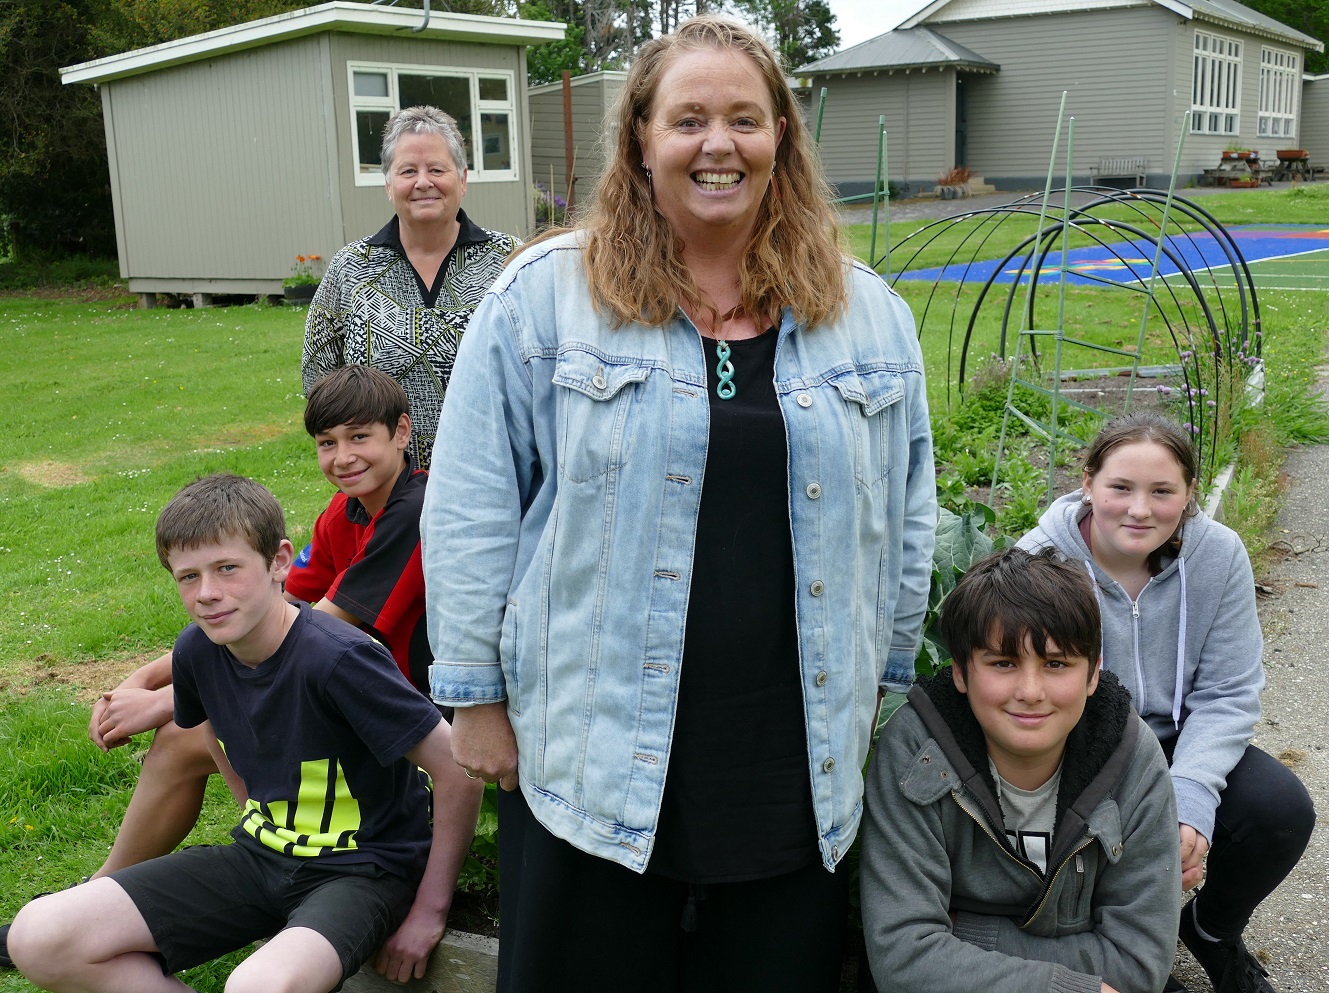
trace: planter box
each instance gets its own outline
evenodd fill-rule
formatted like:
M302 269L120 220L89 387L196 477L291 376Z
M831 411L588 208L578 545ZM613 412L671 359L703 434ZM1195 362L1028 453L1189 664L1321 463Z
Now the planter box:
M1223 160L1229 161L1236 160L1249 161L1258 159L1259 155L1258 151L1236 151L1224 150L1221 154Z
M1257 179L1234 179L1229 182L1230 188L1258 188L1261 182Z
M285 302L303 305L308 305L317 291L319 283L303 284L291 286L283 286Z
M1309 155L1308 151L1303 149L1285 149L1276 151L1277 158L1281 161L1287 161L1308 159Z

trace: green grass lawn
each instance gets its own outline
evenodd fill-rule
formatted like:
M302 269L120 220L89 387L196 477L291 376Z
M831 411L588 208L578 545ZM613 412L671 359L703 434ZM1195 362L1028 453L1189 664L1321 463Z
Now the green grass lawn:
M272 489L285 508L292 537L299 544L330 495L300 420L303 404L299 374L303 312L278 308L139 311L112 303L80 304L20 298L0 299L0 349L13 358L5 377L6 404L14 414L0 440L0 512L6 521L0 553L0 682L18 666L47 662L61 664L158 650L170 644L185 618L152 546L156 513L181 484L219 469L253 476Z

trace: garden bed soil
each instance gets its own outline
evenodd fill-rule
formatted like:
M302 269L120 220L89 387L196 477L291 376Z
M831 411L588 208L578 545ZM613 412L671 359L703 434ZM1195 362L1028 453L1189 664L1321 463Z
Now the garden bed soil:
M1062 385L1063 396L1106 412L1115 417L1125 412L1129 374L1065 380ZM1131 401L1131 412L1151 410L1169 417L1175 416L1169 404L1157 390L1158 385L1170 385L1170 381L1137 375ZM1071 452L1069 465L1064 457L1053 473L1053 482L1047 502L1080 487L1082 474L1083 449L1070 449L1071 442L1064 442L1058 447ZM1000 513L1004 501L1002 492L993 493L988 485L968 488L966 495L974 501L985 504ZM1035 445L1020 457L1046 475L1048 467L1048 449L1041 441L1035 440ZM1010 459L1009 450L1002 458Z

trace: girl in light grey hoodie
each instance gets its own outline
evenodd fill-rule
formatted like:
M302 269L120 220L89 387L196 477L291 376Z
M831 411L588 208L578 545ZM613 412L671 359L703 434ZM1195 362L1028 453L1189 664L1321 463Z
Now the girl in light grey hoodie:
M1193 887L1202 877L1201 857L1209 853L1205 890L1182 912L1181 938L1209 974L1217 993L1276 993L1263 969L1240 938L1255 908L1293 868L1309 840L1315 814L1305 788L1286 767L1249 743L1260 714L1259 694L1263 685L1262 642L1249 559L1238 535L1201 512L1195 504L1196 457L1184 429L1159 414L1131 413L1108 424L1089 447L1080 490L1057 499L1019 544L1029 550L1050 545L1084 566L1096 584L1103 623L1103 665L1120 679L1167 754L1177 803L1184 886ZM1173 979L1167 989L1185 989Z

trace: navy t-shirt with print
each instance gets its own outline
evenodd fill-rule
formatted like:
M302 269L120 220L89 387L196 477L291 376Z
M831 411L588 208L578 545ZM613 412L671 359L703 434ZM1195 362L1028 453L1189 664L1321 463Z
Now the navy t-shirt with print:
M350 625L303 605L277 652L254 668L238 662L224 646L214 645L195 624L183 629L174 650L175 721L184 729L209 721L231 764L249 791L241 823L231 832L239 843L333 863L371 863L406 879L422 873L431 841L425 776L405 757L441 720L434 706L407 682L386 649Z

